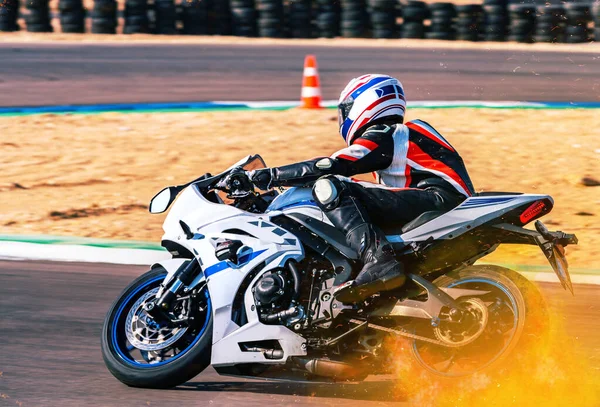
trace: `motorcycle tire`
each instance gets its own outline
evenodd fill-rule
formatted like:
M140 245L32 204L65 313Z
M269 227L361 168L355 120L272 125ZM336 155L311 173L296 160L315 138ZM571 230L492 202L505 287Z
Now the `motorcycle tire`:
M500 352L490 362L467 374L500 368L506 361L518 358L520 354L536 346L540 346L547 338L549 324L547 306L538 288L531 282L514 270L494 265L475 265L456 271L451 272L436 279L433 283L438 287L453 287L462 288L461 285L476 284L486 284L490 287L495 287L499 293L505 293L513 308L508 308L515 312L517 319L514 323L513 334ZM436 375L449 376L464 376L465 374L454 375L441 373L426 364L419 356L416 343L413 349L413 354L422 366Z
M190 380L209 366L211 358L213 320L210 299L206 291L208 309L206 313L207 317L198 329L198 333L186 348L170 359L153 364L145 364L137 362L124 352L124 342L118 338L126 334L118 331L126 325L124 319L132 306L140 298L146 293L159 286L167 273L163 267L156 267L139 277L126 287L109 309L102 328L101 347L104 361L111 374L124 384L133 387L161 389L174 387Z

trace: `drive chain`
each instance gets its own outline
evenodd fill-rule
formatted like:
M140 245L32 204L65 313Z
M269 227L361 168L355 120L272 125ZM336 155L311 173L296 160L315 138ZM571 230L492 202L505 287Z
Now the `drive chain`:
M447 347L451 347L450 345L445 343L441 341L418 335L411 333L401 329L395 329L386 327L379 325L373 324L369 322L367 326L374 329L388 333L420 341L426 342L437 345ZM356 319L352 319L349 323L358 324L362 324L366 321L361 321Z

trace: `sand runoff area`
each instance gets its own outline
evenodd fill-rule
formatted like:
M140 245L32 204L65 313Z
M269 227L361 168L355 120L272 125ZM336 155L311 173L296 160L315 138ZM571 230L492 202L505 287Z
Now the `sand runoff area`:
M164 186L186 182L206 172L218 172L247 154L260 153L269 165L278 165L331 153L344 146L337 132L337 119L335 110L294 110L284 111L257 111L131 114L109 113L94 115L40 115L0 118L0 203L0 234L44 234L154 241L159 243L164 215L150 215L147 210L148 200ZM448 138L463 156L477 191L513 191L550 194L555 200L554 210L543 219L550 228L576 233L580 240L580 246L568 248L572 268L600 269L600 186L586 186L582 179L586 177L600 179L600 111L592 109L530 110L524 109L455 109L409 109L408 119L420 118L429 122ZM506 247L486 258L490 261L534 265L546 265L542 254L536 247Z

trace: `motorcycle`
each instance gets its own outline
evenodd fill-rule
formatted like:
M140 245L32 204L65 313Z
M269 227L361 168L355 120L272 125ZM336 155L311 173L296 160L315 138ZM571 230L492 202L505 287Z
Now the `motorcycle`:
M387 373L394 356L387 338L402 338L410 342L411 354L420 366L437 375L460 376L496 367L526 340L539 334L540 322L535 317L544 313L544 305L536 286L515 271L500 266L474 264L502 244L539 245L564 288L573 292L564 247L578 242L575 235L550 231L537 219L534 231L522 227L551 211L554 200L546 195L492 192L475 194L448 212L428 211L405 225L380 225L408 273L406 285L393 291L380 293L358 304L345 304L334 299L333 290L356 275L360 268L357 253L347 246L344 236L334 228L313 199L310 187L294 187L284 190L256 191L243 170L266 167L260 156L248 156L218 175L207 174L186 184L165 188L150 201L150 213L161 213L172 207L164 220L162 244L173 258L154 264L149 271L132 282L113 303L104 321L101 340L103 358L108 369L118 380L132 387L167 388L183 384L211 365L219 374L300 380L359 381L371 374Z

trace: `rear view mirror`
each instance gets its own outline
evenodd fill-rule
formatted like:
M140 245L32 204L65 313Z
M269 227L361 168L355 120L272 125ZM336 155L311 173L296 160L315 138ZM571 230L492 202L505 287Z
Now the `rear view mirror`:
M177 194L172 192L172 187L167 187L159 192L158 194L154 196L150 202L149 209L150 213L161 213L167 210Z

